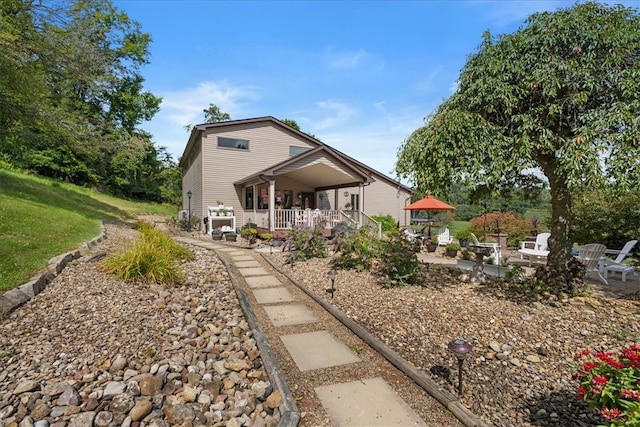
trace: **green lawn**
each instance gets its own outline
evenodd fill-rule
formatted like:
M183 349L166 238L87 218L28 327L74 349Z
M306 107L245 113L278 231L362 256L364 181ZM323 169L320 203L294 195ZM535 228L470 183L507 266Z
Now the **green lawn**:
M29 280L32 275L47 266L49 259L62 253L78 248L80 244L98 235L101 221L112 221L132 218L137 213L150 213L170 216L177 210L170 206L131 202L100 194L89 189L13 171L0 170L0 252L0 292L12 289Z

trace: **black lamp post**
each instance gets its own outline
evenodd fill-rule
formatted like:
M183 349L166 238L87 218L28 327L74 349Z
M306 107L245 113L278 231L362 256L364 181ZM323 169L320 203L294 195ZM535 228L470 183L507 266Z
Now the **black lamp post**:
M331 269L327 274L331 281L331 288L326 290L326 292L331 294L331 298L333 299L335 290L334 286L337 273L336 269Z
M191 202L192 192L190 189L187 193L188 199L188 218L187 231L190 232L191 232Z
M458 394L460 397L463 393L463 383L462 379L463 365L464 360L472 349L471 345L462 339L455 339L448 344L448 349L453 352L455 356L458 360L459 370L458 377L459 375Z

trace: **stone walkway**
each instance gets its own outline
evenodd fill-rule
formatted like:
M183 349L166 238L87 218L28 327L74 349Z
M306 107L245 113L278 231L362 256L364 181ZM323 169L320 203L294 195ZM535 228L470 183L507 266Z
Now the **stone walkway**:
M246 289L254 298L246 298L247 307L252 313L249 318L257 319L256 313L263 311L271 325L262 325L279 330L278 337L286 348L296 367L301 373L323 370L345 365L366 363L354 349L330 332L333 328L326 328L327 316L317 315L321 301L308 298L296 288L302 286L287 280L281 281L275 265L266 268L262 255L255 250L240 248L215 242L184 237L176 237L178 241L215 250L228 265L232 279L242 289ZM333 383L313 388L334 426L427 426L424 421L394 390L381 376L373 377L344 382L335 377ZM462 424L470 426L484 425L472 414L453 396L418 373L416 369L402 361L396 361L395 366L419 377L417 382L460 420ZM287 361L276 360L273 369L280 375L278 364ZM365 340L376 340L365 332L361 332ZM391 358L395 356L391 350L383 348L381 353L388 352ZM349 321L344 314L330 313L334 316L344 316L343 323ZM287 390L295 385L279 382ZM396 364L405 363L404 369ZM384 346L374 341L374 345Z

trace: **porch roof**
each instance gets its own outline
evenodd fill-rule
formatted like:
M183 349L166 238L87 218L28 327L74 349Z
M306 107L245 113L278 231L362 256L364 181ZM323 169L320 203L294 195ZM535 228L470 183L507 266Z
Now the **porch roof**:
M268 167L258 172L237 181L233 184L244 187L266 182L281 175L286 175L292 179L319 190L348 187L368 184L374 181L373 177L363 169L338 152L325 145L314 148Z

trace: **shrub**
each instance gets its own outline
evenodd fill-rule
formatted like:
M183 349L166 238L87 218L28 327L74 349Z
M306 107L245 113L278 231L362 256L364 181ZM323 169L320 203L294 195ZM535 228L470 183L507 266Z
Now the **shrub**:
M185 218L178 221L178 225L181 230L185 230L185 231L189 229L189 222L191 225L190 230L197 230L200 225L200 219L197 215L191 214L190 217Z
M339 268L363 270L371 268L374 264L374 261L380 256L380 241L368 228L362 227L355 233L348 233L339 235L337 239L336 250L340 254L334 261L334 266Z
M640 346L636 344L630 344L617 354L608 352L593 352L585 349L575 357L582 364L575 377L579 382L578 391L579 397L585 401L591 409L596 409L613 426L640 426Z
M257 234L257 229L255 228L243 228L241 231L241 236L246 239L249 240L254 238Z
M283 247L283 251L290 251L288 262L303 259L308 259L314 257L325 258L328 254L328 249L326 240L323 234L323 229L319 224L312 228L306 227L293 227L289 233Z
M455 243L450 243L445 246L445 250L448 251L458 251L462 248L461 247L459 244Z
M392 238L381 242L381 251L379 267L379 276L378 280L386 287L392 287L409 285L419 283L420 279L420 264L416 254L420 249L420 243L411 243L399 235L397 235Z
M494 212L492 213L487 213L471 219L471 224L469 228L470 232L475 234L479 239L497 231L507 234L507 246L512 247L518 247L520 242L531 232L531 223L524 219L515 217L512 213Z
M273 235L269 233L264 233L259 236L261 240L270 241L272 239Z
M398 229L398 226L396 221L391 215L381 216L373 215L372 218L376 221L380 223L381 223L381 228L383 233L389 232L389 231Z

